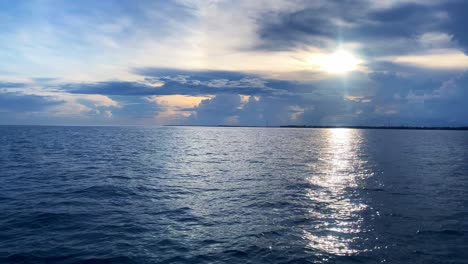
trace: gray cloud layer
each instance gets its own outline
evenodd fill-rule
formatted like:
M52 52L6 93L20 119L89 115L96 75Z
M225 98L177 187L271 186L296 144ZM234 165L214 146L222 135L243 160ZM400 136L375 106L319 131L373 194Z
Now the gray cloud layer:
M355 50L367 59L365 71L358 71L341 76L324 76L320 79L304 78L299 82L249 72L209 70L188 70L154 67L140 67L128 71L141 77L141 81L113 80L109 81L61 83L59 79L49 78L34 78L31 82L0 82L0 122L5 122L16 114L44 112L58 106L68 107L91 117L95 121L108 116L107 123L131 124L137 120L150 119L167 112L170 107L150 99L154 96L178 95L193 96L212 96L196 106L169 109L186 115L177 116L176 124L231 125L284 125L288 124L307 125L411 125L468 126L468 75L462 68L452 69L427 68L400 64L380 59L389 56L401 56L436 50L457 50L468 51L468 34L466 30L468 2L459 0L447 1L400 1L386 7L377 6L377 2L365 0L359 1L334 0L330 1L298 1L296 8L283 8L255 17L256 41L248 49L255 56L256 52L294 51L305 50L310 47L333 49L329 43L357 44ZM24 94L22 90L32 90L39 85L43 90L82 98L65 101L48 96ZM115 100L110 104L98 104L96 100L105 100L88 96L104 96L106 100ZM185 7L177 15L190 14L190 10ZM163 28L158 34L176 34ZM161 3L162 7L172 10L173 5ZM139 12L129 7L129 12ZM191 14L185 19L195 19ZM422 39L425 33L430 38Z

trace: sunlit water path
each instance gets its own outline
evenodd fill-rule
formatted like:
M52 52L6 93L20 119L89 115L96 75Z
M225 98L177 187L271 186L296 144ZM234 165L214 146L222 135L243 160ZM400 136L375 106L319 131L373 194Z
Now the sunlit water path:
M463 131L421 131L399 130L225 128L189 127L138 128L133 127L0 127L0 263L380 263L465 263L468 258L468 133Z

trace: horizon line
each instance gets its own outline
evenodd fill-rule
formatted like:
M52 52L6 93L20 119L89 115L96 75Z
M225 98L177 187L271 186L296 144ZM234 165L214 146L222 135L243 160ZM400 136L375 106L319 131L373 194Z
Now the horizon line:
M375 125L377 126L365 125L283 125L271 126L249 125L184 125L180 124L178 125L174 124L164 125L88 125L84 124L80 125L54 124L0 124L0 127L14 126L25 127L36 127L34 126L43 127L210 127L217 128L215 127L230 128L287 128L330 129L338 129L342 128L349 129L379 129L386 130L384 129L405 130L468 130L468 126L408 126L404 125L388 126L383 126Z

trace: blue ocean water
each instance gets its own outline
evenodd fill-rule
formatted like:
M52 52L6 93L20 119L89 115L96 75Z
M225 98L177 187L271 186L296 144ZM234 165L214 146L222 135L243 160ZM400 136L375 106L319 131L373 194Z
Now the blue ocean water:
M50 127L0 126L0 263L468 263L468 132L464 131L251 128L172 127L149 128L133 127Z

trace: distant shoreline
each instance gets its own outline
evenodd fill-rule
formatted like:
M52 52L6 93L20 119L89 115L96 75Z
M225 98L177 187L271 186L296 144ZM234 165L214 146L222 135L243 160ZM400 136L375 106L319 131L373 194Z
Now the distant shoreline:
M360 129L384 129L403 130L468 130L468 127L427 127L421 126L423 127L409 126L297 126L289 125L287 126L281 126L279 127L286 128L339 128Z
M234 128L236 127L259 128L311 128L328 129L335 128L358 129L372 129L393 130L468 130L468 127L429 127L421 126L423 127L409 126L318 126L296 125L272 126L247 126L225 125L165 125L172 128L172 126L179 127L230 127Z

